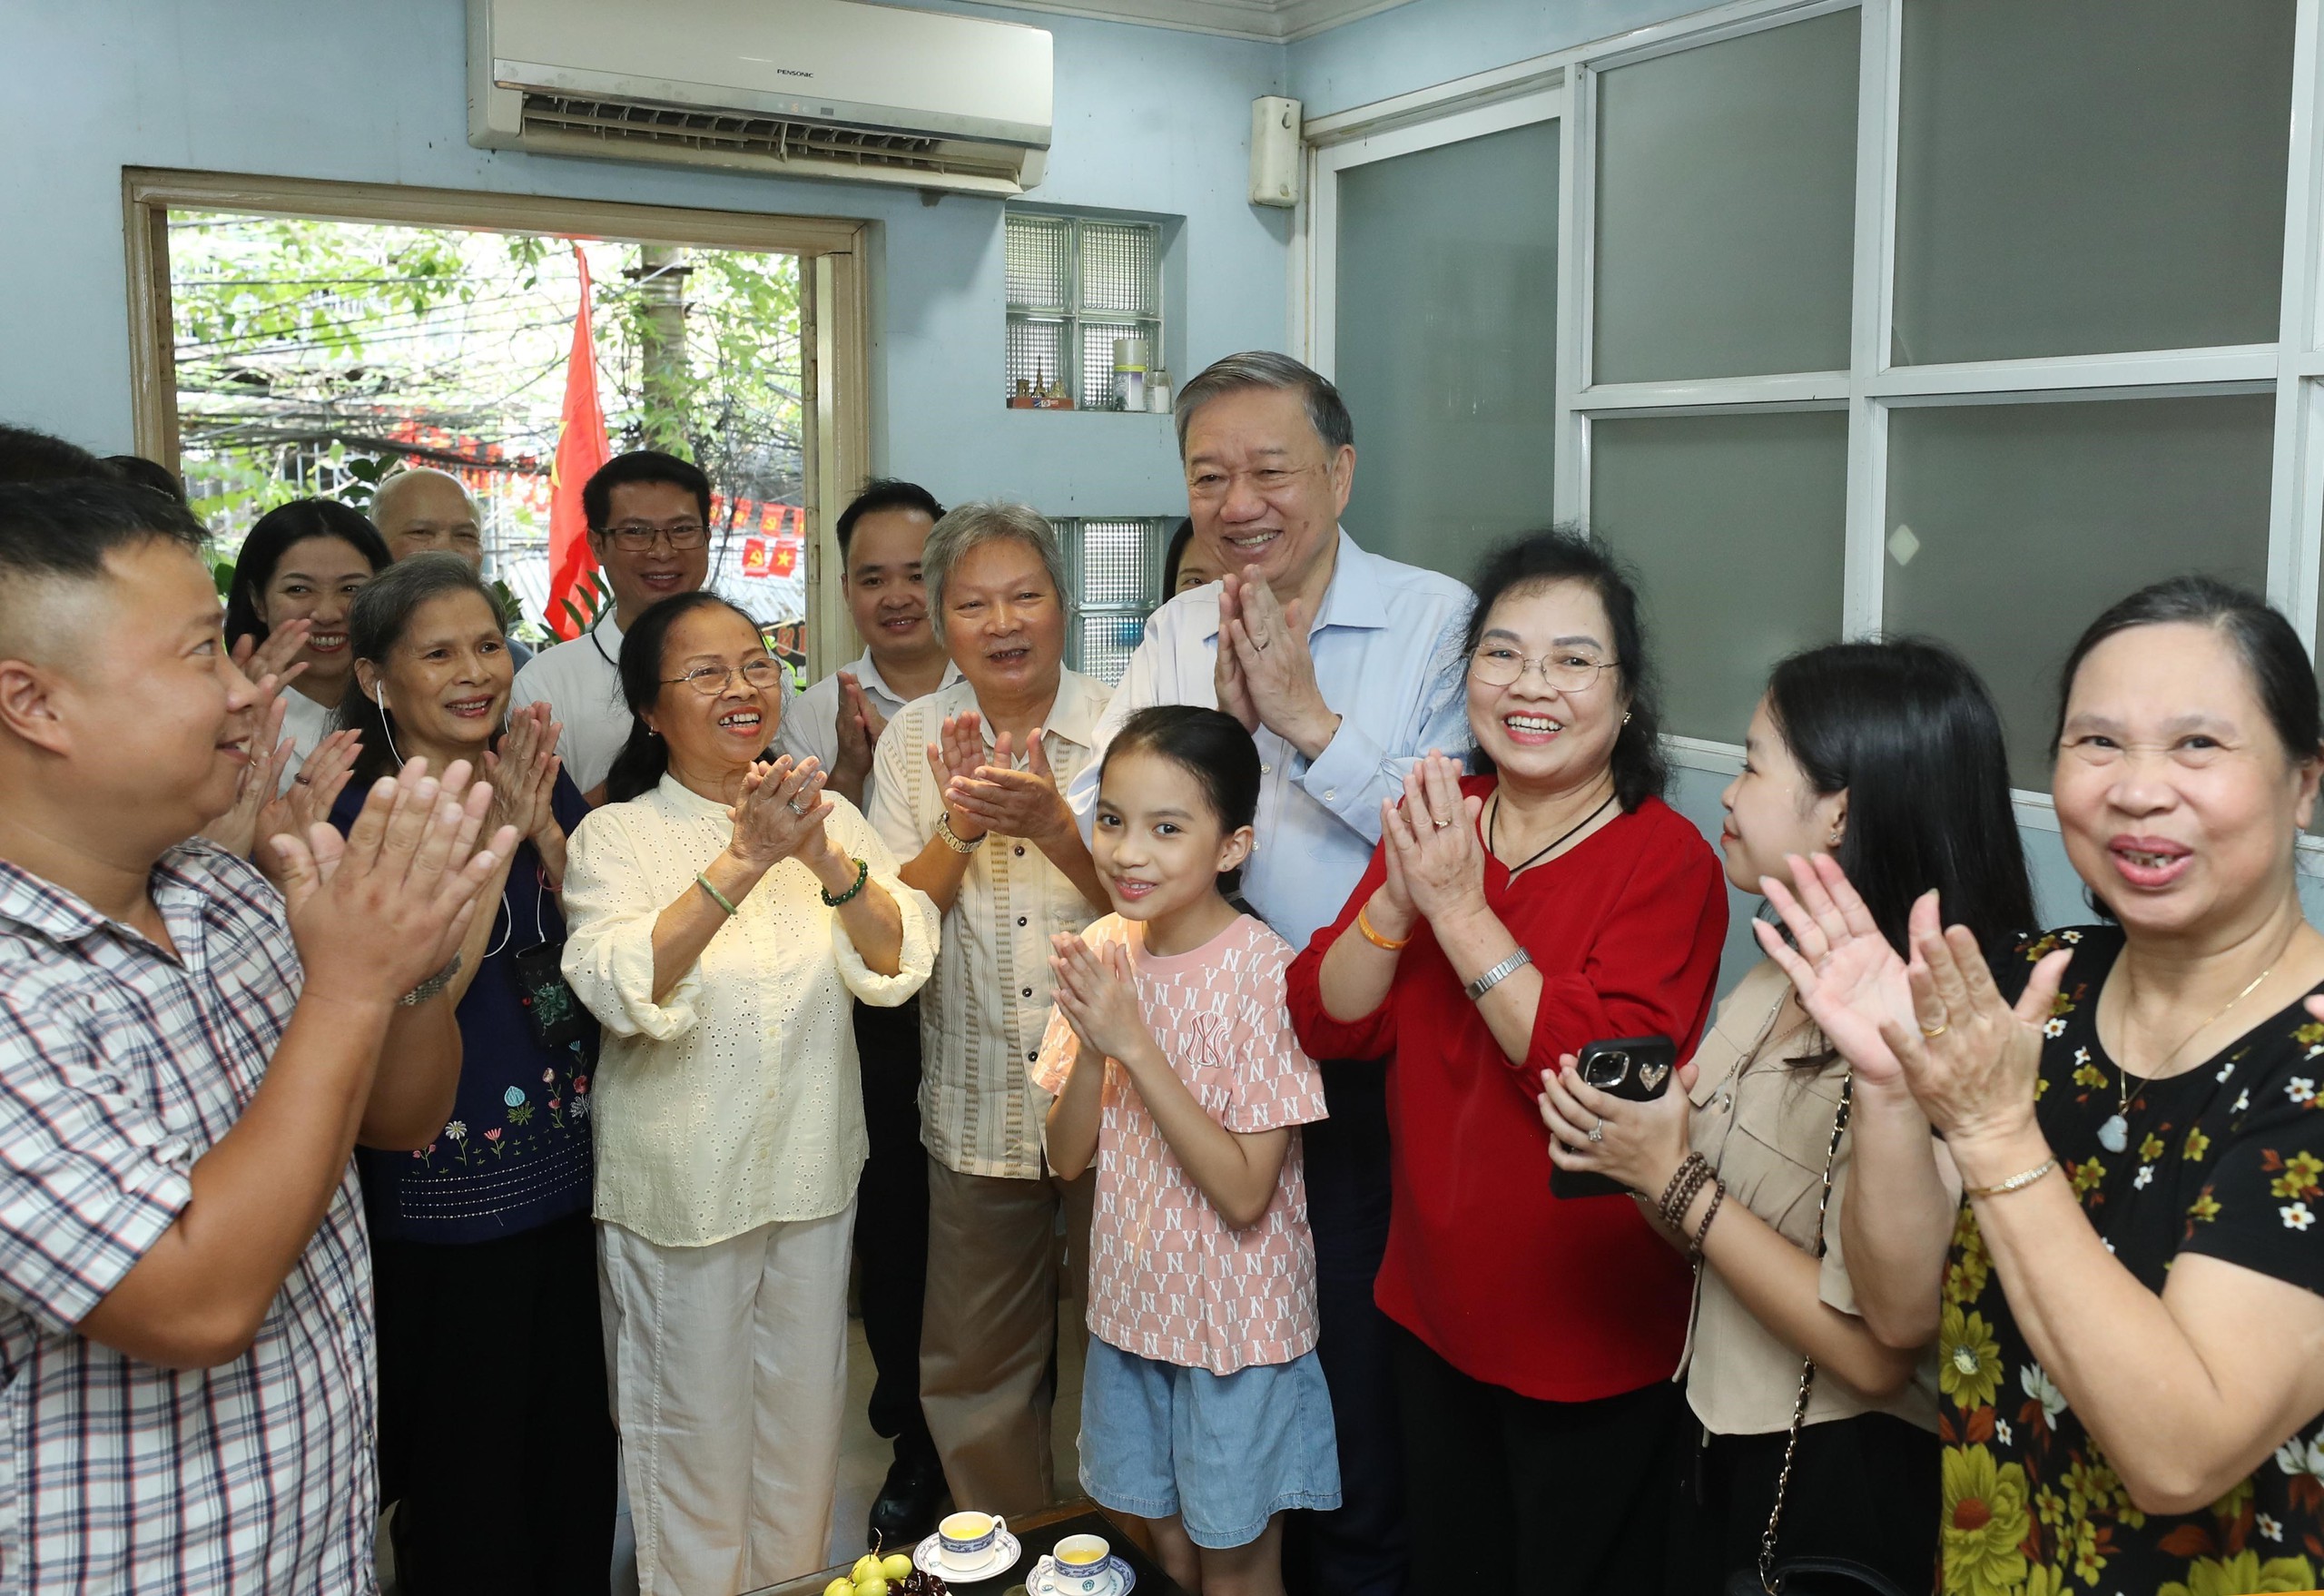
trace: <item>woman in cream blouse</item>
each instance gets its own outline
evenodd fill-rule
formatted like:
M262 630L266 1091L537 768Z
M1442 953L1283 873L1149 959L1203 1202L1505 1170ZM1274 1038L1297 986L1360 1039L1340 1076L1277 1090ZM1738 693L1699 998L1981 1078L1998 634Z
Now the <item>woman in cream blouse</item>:
M758 764L781 714L781 671L750 619L715 596L697 592L655 605L632 628L622 655L622 685L636 724L607 782L608 803L579 824L569 843L564 975L606 1030L597 1081L572 1108L596 1114L596 1207L608 1292L612 1371L643 1592L662 1596L747 1590L812 1571L823 1563L845 1394L845 1291L856 1182L867 1151L849 1000L892 1007L913 995L931 968L939 919L929 899L897 881L892 857L854 806L825 790L815 762Z
M1671 1592L1721 1591L1729 1574L1758 1563L1790 1442L1805 1355L1817 1365L1782 1508L1774 1562L1835 1557L1871 1568L1908 1591L1930 1587L1940 1512L1935 1368L1933 1348L1900 1352L1883 1345L1858 1315L1839 1242L1851 1138L1835 1124L1847 1093L1848 1069L1801 1009L1784 971L1765 959L1738 983L1675 1086L1654 1103L1624 1102L1578 1082L1570 1071L1545 1076L1543 1108L1562 1167L1603 1171L1630 1187L1671 1242L1698 1259L1695 1317L1683 1371L1695 1424L1694 1473L1672 1534ZM1780 663L1748 728L1745 768L1723 793L1722 850L1730 882L1745 892L1779 891L1789 866L1817 853L1837 858L1890 942L1902 951L1915 899L1935 887L1947 911L1996 948L2034 921L1997 714L1976 675L1947 651L1921 642L1832 645ZM1822 1204L1827 1163L1834 1177L1828 1209Z

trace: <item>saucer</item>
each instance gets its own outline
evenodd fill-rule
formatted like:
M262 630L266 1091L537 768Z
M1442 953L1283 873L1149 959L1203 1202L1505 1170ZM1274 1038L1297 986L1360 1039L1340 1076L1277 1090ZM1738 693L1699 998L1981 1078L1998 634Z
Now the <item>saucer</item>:
M917 1546L911 1555L914 1566L922 1571L940 1577L949 1582L972 1582L995 1576L1011 1569L1021 1553L1021 1547L1015 1536L1004 1528L996 1530L994 1542L981 1561L968 1564L955 1564L944 1556L940 1537L932 1533Z
M1046 1554L1038 1560L1027 1581L1028 1596L1065 1596L1053 1579L1057 1567L1054 1558ZM1096 1596L1125 1596L1136 1587L1135 1571L1119 1555L1109 1555L1103 1571L1113 1576L1113 1583L1101 1588Z

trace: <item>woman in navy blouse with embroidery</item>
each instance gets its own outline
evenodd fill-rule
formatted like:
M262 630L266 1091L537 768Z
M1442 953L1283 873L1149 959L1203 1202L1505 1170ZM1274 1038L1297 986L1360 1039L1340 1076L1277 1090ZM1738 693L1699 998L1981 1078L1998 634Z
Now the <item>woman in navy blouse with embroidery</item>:
M371 782L421 756L432 770L468 758L496 789L489 824L513 823L523 837L498 887L481 898L453 980L465 1054L454 1113L432 1145L409 1154L359 1151L375 1259L383 1498L399 1504L391 1523L401 1589L417 1596L455 1591L603 1592L609 1587L615 1455L606 1387L591 1217L590 1076L596 1031L556 975L566 834L587 809L555 756L558 729L543 704L507 713L514 673L501 616L488 590L458 556L428 553L394 565L359 592L350 617L355 675L340 714L363 739L355 772L332 817L350 824ZM586 1029L581 1041L542 1040L561 998ZM529 991L524 975L537 962L555 984Z
M1383 804L1384 844L1334 923L1319 931L1289 971L1289 1000L1299 1040L1318 1059L1388 1057L1393 1196L1389 1242L1374 1293L1393 1323L1416 1593L1494 1588L1630 1592L1659 1580L1676 1463L1679 1390L1669 1382L1685 1337L1690 1274L1626 1197L1551 1196L1547 1138L1534 1108L1541 1072L1595 1040L1661 1034L1689 1052L1708 1017L1728 915L1722 869L1697 829L1664 803L1652 683L1633 590L1602 546L1581 534L1553 531L1521 539L1492 556L1476 582L1466 688L1470 725L1488 774L1461 777L1452 761L1432 754L1408 778L1402 805ZM1513 1571L1505 1534L1520 1534Z

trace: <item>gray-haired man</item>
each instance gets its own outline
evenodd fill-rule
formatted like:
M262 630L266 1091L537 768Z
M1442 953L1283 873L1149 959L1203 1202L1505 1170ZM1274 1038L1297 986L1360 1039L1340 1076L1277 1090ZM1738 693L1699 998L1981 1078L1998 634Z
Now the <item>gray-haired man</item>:
M1064 1214L1069 1251L1078 1260L1088 1229L1091 1181L1060 1184L1046 1167L1041 1138L1049 1099L1029 1079L1050 1011L1049 935L1079 931L1110 905L1059 786L1084 769L1108 694L1103 684L1062 667L1066 624L1063 560L1047 521L1024 507L975 503L951 510L930 534L921 558L929 605L961 679L899 710L878 742L870 818L903 864L901 879L931 897L944 915L940 951L921 998L921 1134L930 1157L930 1240L920 1397L956 1502L1009 1514L1036 1510L1055 1496L1050 1436L1060 1276L1053 1236Z

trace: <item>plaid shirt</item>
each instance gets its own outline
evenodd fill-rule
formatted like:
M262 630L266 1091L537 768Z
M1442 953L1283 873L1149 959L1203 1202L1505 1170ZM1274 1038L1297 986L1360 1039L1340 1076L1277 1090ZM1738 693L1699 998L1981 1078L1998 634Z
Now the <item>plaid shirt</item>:
M245 862L198 840L169 852L152 872L151 887L178 957L53 885L0 861L0 1596L33 1591L372 1591L376 1497L369 1263L352 1167L243 1356L209 1370L179 1373L140 1362L78 1335L74 1327L116 1286L191 1201L191 1166L234 1125L256 1089L290 1016L302 980L280 898Z

